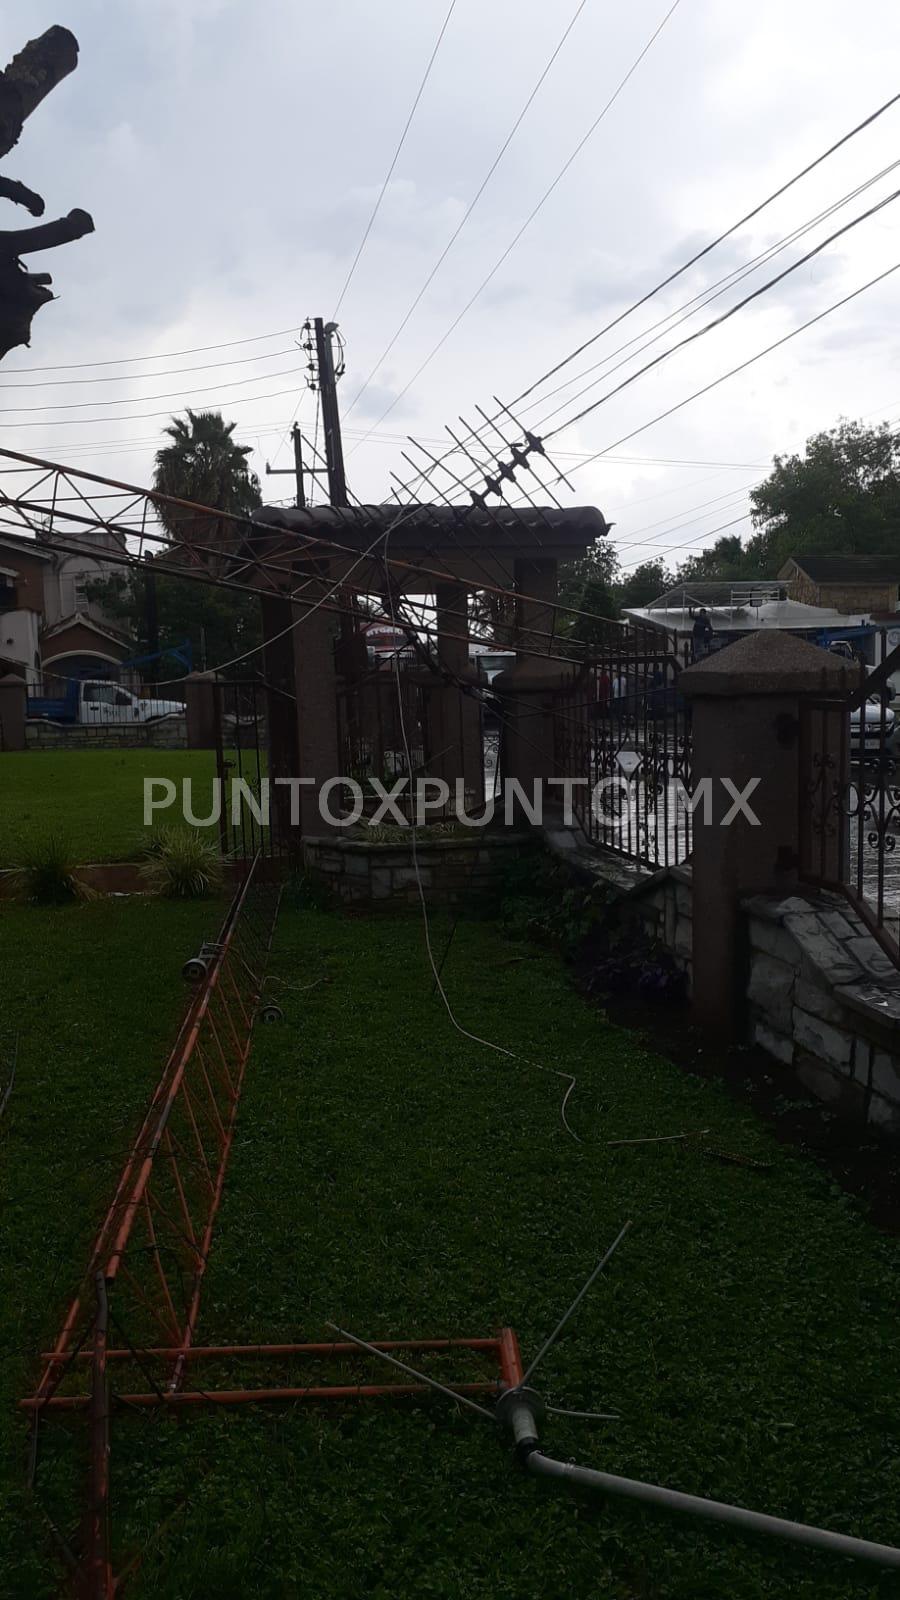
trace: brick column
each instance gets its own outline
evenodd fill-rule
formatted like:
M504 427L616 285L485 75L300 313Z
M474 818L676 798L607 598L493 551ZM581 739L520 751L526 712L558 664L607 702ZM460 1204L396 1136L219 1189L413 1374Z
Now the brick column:
M529 597L518 599L516 609L516 622L518 643L523 651L542 653L551 648L551 642L546 635L555 633L555 609L558 596L558 564L556 558L536 557L532 559L517 559L514 563L514 587L519 595ZM520 654L520 662L530 658Z
M557 773L554 744L553 702L567 668L563 662L539 658L552 647L547 635L553 631L554 608L558 590L556 560L537 559L515 561L515 588L530 598L517 602L517 641L519 648L517 664L494 677L492 688L499 696L501 713L500 744L501 778L517 778L530 797L535 779L545 781ZM545 789L544 800L550 800L555 791Z
M339 621L335 614L320 608L307 616L314 597L322 592L317 586L309 596L291 603L296 625L288 636L293 645L294 682L297 704L297 777L315 779L314 785L300 788L300 831L303 836L327 834L330 826L320 814L319 793L323 782L339 773L339 745L337 727L337 686L335 662L335 639L339 629ZM318 564L321 577L328 578L328 563ZM330 810L337 812L337 794L331 793Z
M856 677L851 667L821 649L787 634L754 633L684 671L678 682L693 711L692 789L695 796L701 783L709 789L709 799L697 802L693 819L693 999L696 1018L725 1040L740 1037L744 955L739 936L739 899L752 892L790 893L798 881L801 804L808 803L799 750L800 710L805 698L847 692ZM723 779L742 794L754 778L759 780L747 797L747 806L759 823L755 826L741 808L726 827L722 821L734 808L734 795Z
M475 695L465 693L454 683L428 687L428 775L446 780L453 801L457 779L464 779L467 809L479 806L483 799L483 749L480 702ZM468 653L468 591L455 583L436 586L435 595L438 661L456 678L468 681L471 675Z
M0 751L22 751L26 749L26 724L27 690L25 680L13 673L0 678Z

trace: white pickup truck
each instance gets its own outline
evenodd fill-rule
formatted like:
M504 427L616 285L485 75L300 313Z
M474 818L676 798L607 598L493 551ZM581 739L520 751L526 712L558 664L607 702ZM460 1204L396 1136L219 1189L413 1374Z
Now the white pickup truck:
M150 696L138 696L114 681L86 680L69 680L64 697L28 697L27 711L28 717L48 721L88 725L137 724L168 716L185 714L186 707L183 702Z

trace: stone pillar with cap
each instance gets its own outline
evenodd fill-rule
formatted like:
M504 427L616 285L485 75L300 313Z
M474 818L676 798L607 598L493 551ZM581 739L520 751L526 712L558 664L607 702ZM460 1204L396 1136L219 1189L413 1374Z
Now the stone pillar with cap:
M824 650L788 634L758 631L710 655L683 672L678 683L692 711L693 878L693 1002L696 1019L724 1040L740 1038L744 956L740 934L740 901L746 894L772 892L788 894L797 886L800 867L801 805L812 804L800 749L801 710L811 699L846 694L857 679L852 666ZM839 746L832 724L832 749Z

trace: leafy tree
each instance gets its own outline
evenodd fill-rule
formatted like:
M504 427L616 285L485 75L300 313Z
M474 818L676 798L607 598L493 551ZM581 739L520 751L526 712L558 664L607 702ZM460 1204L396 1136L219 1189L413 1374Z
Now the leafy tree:
M119 573L90 584L89 594L103 605L105 611L131 633L136 657L177 647L189 640L195 669L217 666L262 643L261 613L258 597L185 578L151 572L152 561L144 569L126 577ZM147 582L156 585L159 630L158 643L148 635ZM147 668L150 677L174 676L178 669L174 664L169 671L164 658L158 670L153 665ZM259 661L249 663L245 671L252 671Z
M739 535L721 537L713 545L682 562L678 567L675 581L680 584L695 581L720 579L724 580L739 579L751 575L747 569L747 557Z
M131 577L118 575L90 584L90 594L133 635L136 656L191 643L195 667L216 665L251 648L261 641L260 605L256 596L155 572L152 557ZM186 417L175 417L163 432L170 442L157 451L153 486L166 495L246 517L261 503L259 481L246 465L250 449L233 441L234 423L226 423L220 413L186 411ZM161 502L157 507L161 524L175 548L161 550L159 560L188 562L191 546L203 546L193 552L212 577L221 575L243 534L228 518L201 515ZM158 635L151 632L154 612L158 617ZM156 606L147 603L150 590L155 590Z
M249 471L247 460L252 447L237 444L232 437L236 423L225 423L220 412L194 412L188 409L185 418L173 417L171 425L163 430L171 442L158 451L155 460L154 487L163 494L245 517L261 504L260 484L255 474ZM204 549L197 552L204 563L220 571L230 553L240 544L241 532L228 518L204 517L163 502L158 507L159 518L170 539L179 545L213 547L215 555Z
M817 434L808 441L803 456L776 457L772 474L750 494L753 521L759 531L749 540L744 553L748 576L773 575L792 554L808 551L854 554L884 554L896 551L900 519L900 434L886 422L873 427L845 420L834 429Z
M573 643L590 646L601 644L607 636L606 623L619 617L619 607L616 594L619 566L615 548L607 538L597 539L583 557L560 568L559 598L561 602L591 616L570 616L563 612L560 616L559 627Z
M646 606L672 586L674 581L663 560L658 557L642 563L618 583L616 591L619 603L623 609Z

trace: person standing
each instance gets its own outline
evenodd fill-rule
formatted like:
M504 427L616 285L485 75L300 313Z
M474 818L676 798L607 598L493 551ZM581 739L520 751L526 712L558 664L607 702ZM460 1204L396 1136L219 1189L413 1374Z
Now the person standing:
M698 660L709 653L714 634L709 615L705 607L701 607L696 614L692 631L694 658Z

